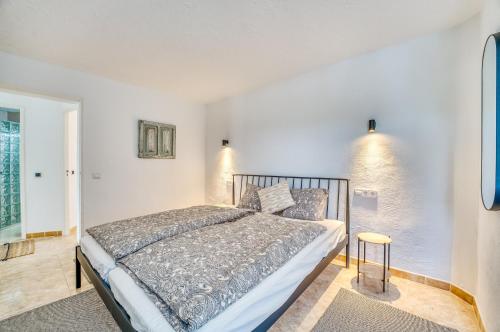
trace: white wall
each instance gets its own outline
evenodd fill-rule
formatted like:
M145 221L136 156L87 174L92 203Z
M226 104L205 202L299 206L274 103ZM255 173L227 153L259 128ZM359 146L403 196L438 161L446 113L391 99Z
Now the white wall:
M63 230L65 221L65 207L64 202L65 198L64 183L64 113L75 105L55 101L12 94L0 91L0 105L5 105L23 108L24 119L23 123L25 136L24 145L25 200L24 219L26 223L26 233ZM35 172L41 172L43 177L35 178Z
M478 262L477 258L478 214L478 206L480 202L480 149L481 139L480 135L481 119L480 109L481 71L481 60L480 21L479 17L458 28L457 41L458 47L455 54L456 70L452 73L453 77L452 81L456 92L453 97L454 105L454 135L453 202L454 221L453 234L452 261L452 283L472 294L476 292Z
M356 232L370 230L391 234L394 240L391 263L400 268L446 280L451 280L451 257L453 218L453 150L455 98L457 91L454 81L457 68L456 52L472 42L470 29L475 29L472 23L470 28L458 28L421 38L346 61L236 97L207 106L207 199L211 201L229 201L225 180L232 171L278 174L326 176L346 176L352 178L352 187L378 190L378 200L373 200L352 196L352 231L354 240ZM377 134L367 134L367 122L371 117L377 120ZM230 138L231 150L221 149L221 138Z
M500 318L499 314L500 310L500 212L496 211L486 211L480 202L479 207L477 253L478 257L477 274L477 281L476 300L487 331L500 331ZM485 42L488 35L500 31L500 2L496 0L485 0L483 3L483 9L481 13L481 48ZM475 135L480 136L480 130L476 130Z
M0 87L22 90L47 95L82 101L83 109L82 115L83 163L82 172L83 200L83 220L84 228L117 219L204 202L204 173L205 153L204 148L205 126L204 107L189 104L169 96L145 89L116 82L80 72L0 52ZM173 160L150 160L137 158L138 119L153 120L177 125L177 158ZM95 180L91 178L91 173L101 173L101 180Z
M493 0L485 0L482 5L480 30L477 34L478 41L469 45L465 45L457 56L463 64L467 63L456 80L458 89L456 97L457 109L455 155L455 186L456 212L454 233L452 282L473 293L484 324L487 331L500 331L500 320L499 316L500 296L500 213L496 211L485 211L480 198L481 110L480 88L481 62L482 50L487 37L492 33L500 31L500 2ZM467 58L471 60L462 61Z

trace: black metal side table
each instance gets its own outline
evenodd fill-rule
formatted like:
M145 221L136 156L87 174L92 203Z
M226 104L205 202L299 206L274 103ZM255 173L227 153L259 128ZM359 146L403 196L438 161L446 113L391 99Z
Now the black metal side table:
M382 234L366 232L364 233L360 233L357 235L358 243L357 278L357 283L359 283L359 278L360 272L370 277L377 278L383 282L383 293L386 289L386 284L389 280L390 276L390 246L393 240L388 236ZM370 263L366 263L366 242L374 244L383 245L384 249L384 256L383 269L381 274L380 267L374 264ZM363 262L361 266L360 259L360 247L361 241L363 244Z

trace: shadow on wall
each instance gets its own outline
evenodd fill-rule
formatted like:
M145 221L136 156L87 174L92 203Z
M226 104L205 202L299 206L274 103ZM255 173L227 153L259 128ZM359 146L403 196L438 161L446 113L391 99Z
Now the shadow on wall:
M222 147L217 155L214 173L218 176L213 180L214 182L212 187L215 189L215 192L211 193L210 201L219 203L230 204L232 203L232 176L235 171L234 162L234 155L232 147Z

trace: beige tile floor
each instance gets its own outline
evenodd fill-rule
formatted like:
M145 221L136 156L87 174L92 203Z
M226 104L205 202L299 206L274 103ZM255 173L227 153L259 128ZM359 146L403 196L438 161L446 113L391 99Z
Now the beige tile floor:
M349 270L343 268L343 263L336 262L327 267L271 329L272 332L291 331L310 331L335 297L340 288L344 288L380 301L424 318L456 329L460 331L480 331L472 306L449 292L411 281L395 277L391 277L389 289L386 293L382 293L382 283L376 280L360 277L360 285L356 281L356 267L352 265Z
M342 267L342 263L336 263L328 266L325 270L271 329L273 332L284 331L309 331L325 311L341 287L357 292L430 320L464 331L480 331L471 306L449 292L400 278L392 277L388 293L382 293L380 284L376 281L361 278L361 284L356 283L356 272L354 267L348 270ZM17 258L4 262L0 262L0 320L77 293L75 287L73 262L75 241L74 236L36 239L36 254ZM82 277L82 291L93 287Z
M76 241L74 237L56 237L36 239L34 254L15 258L0 263L0 320L48 303L76 294L74 264L74 251ZM93 287L82 277L82 287L80 291Z

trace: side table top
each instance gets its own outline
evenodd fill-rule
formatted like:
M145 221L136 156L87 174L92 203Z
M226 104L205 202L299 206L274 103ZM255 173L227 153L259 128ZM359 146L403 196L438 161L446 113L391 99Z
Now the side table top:
M357 234L358 239L367 242L377 244L388 244L392 242L392 239L388 236L382 234L369 232L365 232L361 233Z

